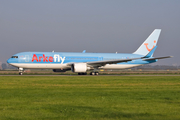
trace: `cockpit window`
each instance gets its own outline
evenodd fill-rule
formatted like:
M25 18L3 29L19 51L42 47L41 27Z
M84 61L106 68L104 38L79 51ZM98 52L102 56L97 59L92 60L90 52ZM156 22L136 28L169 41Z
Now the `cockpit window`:
M13 56L10 58L18 58L18 56Z

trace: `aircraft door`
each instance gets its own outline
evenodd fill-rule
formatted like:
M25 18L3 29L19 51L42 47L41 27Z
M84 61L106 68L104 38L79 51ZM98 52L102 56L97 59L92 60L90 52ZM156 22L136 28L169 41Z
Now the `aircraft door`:
M98 57L98 61L102 61L103 59L103 57Z
M25 55L25 62L29 62L29 55Z

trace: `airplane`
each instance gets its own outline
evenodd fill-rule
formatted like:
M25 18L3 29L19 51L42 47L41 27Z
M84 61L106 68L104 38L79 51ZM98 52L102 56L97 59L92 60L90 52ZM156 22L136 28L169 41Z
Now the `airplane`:
M112 70L115 69L122 69L134 67L152 63L157 62L159 59L170 58L173 56L157 57L153 57L153 53L157 47L156 43L157 44L161 30L162 29L155 29L150 35L134 53L103 53L86 53L85 49L82 53L68 52L53 52L55 51L49 52L25 52L17 53L7 60L7 63L13 66L18 67L19 71L19 75L23 75L24 69L53 69L54 72L65 72L70 70L75 73L78 73L78 75L86 75L87 71L91 71L89 75L97 75L99 74L98 70L101 69L108 69Z

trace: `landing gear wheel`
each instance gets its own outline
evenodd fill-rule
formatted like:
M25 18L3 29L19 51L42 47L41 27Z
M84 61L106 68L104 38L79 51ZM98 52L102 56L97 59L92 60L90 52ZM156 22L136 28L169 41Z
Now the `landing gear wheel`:
M95 75L99 75L99 72L95 72Z
M91 72L90 75L99 75L99 72Z
M23 75L23 73L21 72L19 72L19 75Z
M91 72L90 75L95 75L95 72Z

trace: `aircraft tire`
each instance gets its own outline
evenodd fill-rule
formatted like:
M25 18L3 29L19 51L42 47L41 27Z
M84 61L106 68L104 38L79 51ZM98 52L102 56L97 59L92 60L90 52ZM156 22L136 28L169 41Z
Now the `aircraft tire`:
M23 75L23 73L21 72L19 72L19 75Z
M99 75L99 72L95 72L95 75Z
M92 72L91 75L95 75L95 72Z

